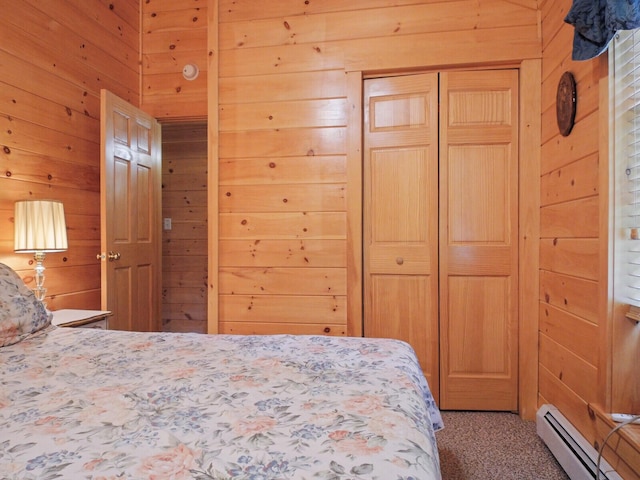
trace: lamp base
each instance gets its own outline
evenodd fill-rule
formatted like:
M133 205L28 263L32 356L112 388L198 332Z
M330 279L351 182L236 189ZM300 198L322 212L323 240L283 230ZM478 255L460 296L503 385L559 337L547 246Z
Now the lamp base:
M45 276L44 274L45 268L43 264L45 257L45 252L34 252L34 258L36 262L35 271L35 276L36 286L33 291L37 299L47 306L44 301L46 293L46 288L43 287Z

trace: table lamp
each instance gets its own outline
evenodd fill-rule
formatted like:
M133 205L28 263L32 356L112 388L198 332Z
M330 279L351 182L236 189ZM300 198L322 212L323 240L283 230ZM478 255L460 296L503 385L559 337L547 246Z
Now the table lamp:
M35 271L36 287L34 291L37 300L44 301L46 290L43 286L45 268L43 264L46 252L59 252L67 250L68 246L63 204L59 201L29 200L15 202L14 220L15 222L14 251L20 253L33 253L36 262Z

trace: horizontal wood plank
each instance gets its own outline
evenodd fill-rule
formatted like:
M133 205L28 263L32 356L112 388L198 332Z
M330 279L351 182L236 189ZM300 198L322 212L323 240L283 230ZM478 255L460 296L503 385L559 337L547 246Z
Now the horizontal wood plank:
M206 305L201 302L192 304L163 304L162 315L164 319L185 320L190 321L206 321Z
M540 363L553 375L554 375L568 387L575 392L582 398L589 399L595 398L597 393L597 368L593 365L586 362L571 351L563 346L555 342L550 338L543 334L540 337L540 352L539 350Z
M183 29L175 31L174 30L146 33L142 34L142 39L143 51L147 54L166 53L177 52L181 53L206 51L207 39L207 29L197 28L199 29Z
M52 310L71 309L100 310L101 308L101 293L100 289L95 289L65 294L55 295L46 299L48 309Z
M598 238L599 232L599 201L597 196L594 196L586 198L543 207L540 211L540 230L541 238L568 238L572 237L593 238Z
M202 257L202 261L206 261L208 250L208 242L206 237L194 239L185 239L179 238L177 239L169 238L163 237L162 247L163 255L170 255L175 252L180 252L181 255L196 255Z
M23 182L34 183L99 192L99 166L94 162L90 165L85 163L81 164L58 160L45 154L27 152L16 148L6 147L0 150L0 170L4 177ZM78 157L77 161L84 161Z
M163 303L171 304L196 303L205 303L206 299L207 290L206 286L202 286L198 287L179 287L163 288L162 295L162 299Z
M162 327L164 332L185 333L196 333L207 334L206 316L200 319L185 319L167 318L163 317Z
M498 0L484 0L480 3L472 0L453 2L433 2L409 5L395 5L391 8L385 5L378 8L372 7L366 11L359 10L354 3L350 11L296 15L291 13L281 17L232 22L220 23L219 44L221 50L229 50L237 48L249 48L368 38L373 36L387 37L429 32L445 32L453 30L471 30L487 28L537 25L536 11Z
M219 156L221 160L234 158L263 157L333 155L344 155L346 151L346 127L319 128L274 130L262 130L246 132L242 131L234 132L220 132Z
M207 192L203 190L197 191L185 191L163 192L163 204L171 205L174 207L167 207L170 208L179 208L183 207L192 208L199 208L207 206Z
M363 16L371 9L379 9L390 6L388 0L368 0L364 1L336 0L324 0L320 2L300 2L293 0L283 0L271 5L268 11L256 8L252 0L220 0L220 22L236 22L266 18L277 18L289 15L313 15L334 12L360 11ZM400 6L424 3L416 0L394 0L392 6ZM526 0L519 5L533 12L537 11L537 4L530 0ZM455 1L448 1L452 9L458 9L465 4ZM433 4L442 3L441 1L429 2ZM375 14L380 15L380 11L374 10ZM509 3L515 4L514 0Z
M207 278L208 276L206 272L198 271L181 271L163 270L162 275L162 282L163 288L184 287L207 287ZM204 304L201 302L193 304L199 304L204 310ZM163 304L163 309L168 306ZM205 261L204 257L200 260Z
M219 112L220 126L220 131L253 130L267 129L313 127L326 127L347 126L347 101L343 98L336 99L302 100L230 105L222 105Z
M91 139L99 137L99 119L91 116L82 111L75 110L64 104L57 103L48 99L33 95L21 88L0 82L0 108L3 113L13 118L17 118L33 124L70 135ZM87 163L89 159L77 159L73 162L77 164Z
M163 261L162 270L164 275L167 272L201 272L206 274L207 270L207 264L202 260L201 256L193 255L173 255L163 257Z
M0 65L3 69L2 80L3 84L15 85L29 92L38 92L41 97L50 101L67 107L74 112L79 112L92 118L99 119L100 111L100 104L99 93L89 92L82 86L68 81L64 78L59 77L56 72L50 72L29 63L28 59L14 56L0 49ZM47 89L41 89L42 85L48 85ZM136 102L129 97L128 101ZM25 76L23 72L30 72ZM33 99L35 103L39 99Z
M340 69L318 71L286 73L282 74L278 73L268 75L221 78L219 80L219 105L283 101L294 100L346 97L347 92L345 71Z
M598 280L599 276L599 255L600 243L598 239L587 239L561 238L547 239L549 238L540 240L540 268L554 272L567 274L591 280Z
M346 267L346 249L344 240L219 240L219 266L276 267Z
M0 204L3 208L7 206L9 210L13 210L14 203L19 200L50 199L62 201L65 208L65 215L69 214L88 215L99 215L99 192L83 190L71 188L60 187L56 185L46 185L12 180L9 178L0 176Z
M176 239L190 239L188 240L196 239L203 240L207 239L207 227L206 222L190 222L172 221L172 228L169 230L163 230L163 240L167 240L170 241Z
M570 164L575 161L583 158L598 152L599 113L595 112L576 124L572 130L572 134L567 137L564 137L558 133L553 139L542 145L541 154L541 174L545 174L553 171Z
M207 172L203 172L198 175L190 174L181 174L169 173L162 176L162 187L163 191L207 191L207 179L205 173Z
M303 295L346 295L346 269L338 268L247 268L221 267L219 271L219 291L221 295Z
M545 303L589 321L597 325L600 321L598 307L598 284L596 281L586 280L566 275L558 274L546 271L540 271L540 300Z
M0 128L5 134L3 140L5 151L15 149L40 155L49 156L70 163L81 161L88 164L96 162L100 155L98 139L93 138L89 140L59 132L54 136L50 133L50 129L15 118L0 116Z
M176 221L185 222L198 222L203 223L207 221L207 214L206 207L202 206L194 206L196 207L189 206L185 207L181 206L170 206L165 203L163 205L162 216L171 218Z
M242 186L228 185L219 187L219 211L227 213L256 212L337 212L346 211L346 184L301 184L299 185L260 185Z
M305 335L318 335L341 336L347 336L346 325L312 324L299 324L257 323L228 322L223 320L219 324L219 333L224 334L257 335L271 335L282 334Z
M168 31L198 29L207 30L207 3L203 2L197 6L189 8L176 8L169 10L160 10L156 9L150 4L145 5L142 15L142 30L145 34Z
M598 177L598 159L599 155L595 153L565 166L561 167L546 174L541 177L541 206L569 201L592 196L599 194Z
M346 239L346 214L342 212L312 212L288 213L239 213L219 214L219 239L226 239L330 239Z
M573 426L577 428L589 443L592 443L595 438L594 426L589 413L589 399L583 399L568 387L544 366L540 366L539 371L539 389L540 395L548 399L552 399L554 406L558 408Z
M221 160L219 167L219 182L220 186L233 185L282 184L299 184L344 183L346 179L346 156L323 156L315 155L296 157L233 159Z
M597 325L583 319L546 303L541 303L539 311L539 327L541 334L546 336L558 344L563 346L593 366L598 366L598 351L593 346L597 344L599 331Z
M306 296L240 295L220 295L220 317L226 321L256 323L270 323L337 324L346 325L346 296Z

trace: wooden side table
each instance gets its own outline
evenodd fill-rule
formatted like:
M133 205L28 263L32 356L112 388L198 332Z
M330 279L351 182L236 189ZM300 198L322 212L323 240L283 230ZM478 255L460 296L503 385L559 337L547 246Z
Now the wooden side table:
M112 315L111 311L91 310L62 309L62 310L51 311L53 312L52 324L56 326L63 327L93 328L104 329L108 329L108 317Z

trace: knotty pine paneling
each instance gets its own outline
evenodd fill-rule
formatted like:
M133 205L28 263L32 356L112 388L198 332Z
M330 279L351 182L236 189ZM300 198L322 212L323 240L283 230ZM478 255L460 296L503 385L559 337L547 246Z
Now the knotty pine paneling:
M349 263L349 221L349 191L360 188L348 171L348 134L363 121L352 114L354 98L349 98L347 71L375 71L420 70L465 65L518 63L527 58L541 57L537 2L477 1L401 1L390 4L383 0L300 2L293 0L269 3L268 7L244 0L219 0L218 5L218 113L218 225L219 239L216 245L219 265L218 332L281 332L285 322L297 333L318 333L318 323L331 324L330 333L335 334L336 321L342 322L341 333L362 331L360 326L348 325L347 314L320 316L306 327L300 322L294 327L288 309L300 297L317 296L321 302L346 301L346 278L358 276ZM235 295L250 295L257 305L274 305L261 317L243 310L247 301L236 303ZM360 296L348 301L361 302Z
M541 179L541 205L547 205L565 202L573 199L589 197L599 193L598 176L598 154L595 153L543 175Z
M364 4L347 0L325 0L321 2L297 2L292 0L282 1L269 5L268 12L255 8L255 4L250 0L220 0L220 23L236 22L293 16L309 16L337 12L348 12L364 8L363 5L375 9L387 6L390 3L386 0L368 0ZM511 10L501 2L486 1L482 3L484 8L480 9L474 2L454 1L448 3L453 12L458 11L460 16L464 14L461 10L465 8L474 9L473 16L480 17L476 21L478 25L482 20L480 13L490 11L490 18L508 14L517 16L519 12L515 7ZM423 13L422 16L429 17L428 13L436 13L453 18L451 11L443 10L436 10L439 4L447 5L447 2L417 2L413 0L397 0L392 3L397 7L419 3L432 4L433 10ZM520 3L521 10L525 9L535 12L537 8L537 2L533 0L510 3L515 6ZM389 10L388 14L392 15L394 10ZM424 18L425 22L429 22L429 18ZM361 17L359 21L365 21Z
M48 2L38 2L34 0L27 0L17 3L4 0L6 6L4 11L11 11L11 15L3 15L0 25L0 41L6 51L18 57L29 58L32 63L43 69L61 76L72 77L87 89L98 92L107 85L112 92L130 102L137 102L138 86L138 48L131 48L123 38L128 37L136 39L137 31L123 29L119 32L110 32L94 17L83 14L72 1ZM90 38L78 33L84 25L92 30ZM18 43L10 40L20 36L22 40ZM127 24L118 18L117 22L123 27ZM27 35L20 33L28 24Z
M219 34L220 48L225 50L240 47L248 48L281 45L312 43L321 36L325 41L344 40L346 31L353 38L363 38L370 37L372 32L379 32L376 36L403 35L417 34L425 32L448 32L452 30L467 30L488 28L523 26L531 25L531 11L513 4L507 5L499 0L492 0L480 2L467 0L456 2L455 7L449 3L441 3L400 5L388 11L388 15L362 15L361 11L357 10L300 15L290 11L283 17L270 18L233 22L226 22L222 13ZM380 4L376 7L382 7L386 5Z
M572 352L590 365L594 366L598 364L598 351L592 347L597 344L598 334L598 325L583 319L564 310L557 308L547 302L543 302L539 311L540 316L539 320L540 334L552 339L560 345Z
M597 238L546 238L541 240L540 245L540 268L547 271L574 275L586 279L598 281L599 277L599 243Z
M597 324L600 319L597 312L598 306L598 285L596 281L588 280L574 276L561 274L548 271L542 269L540 277L540 299L545 303L554 306L579 317Z
M347 330L343 324L339 324L335 325L326 323L316 324L298 324L282 323L280 324L271 322L265 323L253 322L249 323L233 322L223 322L220 322L219 331L223 334L242 334L246 335L267 334L311 335L319 335L342 336L347 335Z
M576 200L571 200L559 203L543 206L540 213L540 226L542 238L552 238L556 237L571 238L597 238L599 233L599 226L598 222L599 216L599 199L596 195Z
M607 105L607 89L600 85L607 80L607 54L593 61L573 62L571 56L574 29L563 21L571 5L571 0L543 0L541 4L543 47L541 191L540 292L540 319L539 324L540 354L539 401L553 403L592 444L596 439L593 410L589 405L616 403L616 385L613 381L613 393L607 388L610 369L616 370L616 365L611 366L607 351L611 319L607 307L608 299L607 245L606 216L609 208L606 187L608 180L607 113L600 110ZM576 123L570 135L566 137L559 135L556 120L556 92L559 79L565 71L572 71L576 80L578 93ZM639 381L637 373L634 381L617 387L617 392L626 391L622 396L631 396Z
M30 286L33 282L33 259L31 255L13 253L13 208L15 200L32 199L55 199L64 202L69 243L67 252L48 254L45 261L48 308L100 309L100 264L95 257L100 250L100 199L99 195L100 119L100 89L105 88L137 105L139 101L139 6L136 0L63 0L51 2L1 0L0 5L7 14L0 17L0 170L0 261L16 269Z
M278 211L297 212L301 211L308 212L337 212L344 211L346 207L345 184L316 184L306 185L302 184L296 185L262 185L224 186L220 188L219 195L220 212L269 212Z
M177 124L163 124L162 131L163 165L162 170L163 202L163 218L170 218L172 223L171 230L163 230L162 243L163 271L162 316L163 331L182 332L189 331L206 332L207 274L207 216L206 203L207 181L207 123L186 123ZM194 196L200 199L199 203L191 201Z
M297 296L292 298L287 296L245 295L224 295L221 299L220 308L224 317L237 322L266 323L320 324L325 323L344 324L346 320L346 300L344 296Z
M142 97L141 108L158 119L204 119L207 115L207 57L216 53L207 51L207 0L147 0L141 3L142 43ZM181 73L185 64L196 64L199 69L199 76L194 80L186 80Z
M558 169L573 162L593 154L599 152L599 138L597 134L600 128L600 114L596 111L586 117L574 126L571 133L568 137L562 137L557 131L554 137L542 145L541 166L541 173L547 173Z
M220 266L279 267L342 267L346 262L346 254L343 240L317 239L319 240L301 239L277 240L272 239L266 240L219 240Z
M579 396L583 398L588 397L597 387L597 369L594 365L587 362L575 354L567 348L554 341L542 333L540 336L540 363L546 367L553 375Z
M277 213L221 213L219 219L220 240L233 239L267 240L274 239L324 239L333 240L346 238L346 214L342 212L281 212Z

